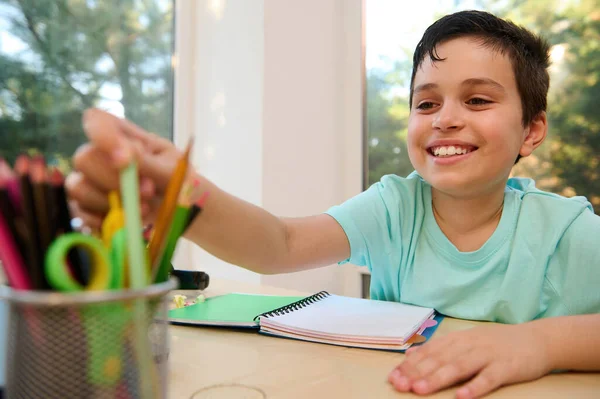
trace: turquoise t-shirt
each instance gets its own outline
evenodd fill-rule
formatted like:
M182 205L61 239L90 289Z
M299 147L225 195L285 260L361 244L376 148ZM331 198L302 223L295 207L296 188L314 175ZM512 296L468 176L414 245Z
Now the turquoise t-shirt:
M497 229L482 247L472 252L460 252L446 237L437 224L432 211L431 186L414 172L407 179L392 175L385 176L363 193L327 211L341 225L349 240L352 255L345 262L368 267L371 273L371 297L375 299L401 302L434 308L440 313L457 318L512 323L518 323L544 317L600 312L600 217L593 213L591 206L584 197L567 198L539 190L531 179L512 178L507 182L503 212Z

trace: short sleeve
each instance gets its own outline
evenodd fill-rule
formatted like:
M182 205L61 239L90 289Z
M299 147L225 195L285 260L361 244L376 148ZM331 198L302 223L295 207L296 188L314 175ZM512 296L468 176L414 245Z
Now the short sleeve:
M557 246L556 251L550 260L547 274L548 280L561 299L569 314L577 314L600 313L600 216L596 215L587 207L572 223L566 231Z
M372 267L374 262L374 255L384 256L394 250L398 250L402 237L400 225L402 218L403 209L407 206L410 208L414 207L415 186L420 183L420 178L416 176L410 179L391 175L387 175L362 193L337 206L330 208L326 213L333 217L341 226L346 234L350 245L351 253L350 258L343 260L340 264L348 262L356 265Z
M367 240L367 236L377 232L377 226L379 226L383 215L385 220L385 212L380 194L382 189L380 181L362 193L348 200L340 205L335 206L329 209L326 213L333 217L340 225L344 231L350 244L351 254L349 258L339 262L339 264L350 263L361 266L368 265L369 254Z

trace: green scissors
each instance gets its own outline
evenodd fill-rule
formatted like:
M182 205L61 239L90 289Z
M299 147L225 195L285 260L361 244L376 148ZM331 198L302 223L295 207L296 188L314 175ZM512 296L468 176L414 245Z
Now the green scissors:
M55 289L65 292L100 291L123 289L125 285L126 233L123 227L113 234L110 248L107 248L101 239L80 233L69 233L61 235L51 245L46 253L45 264L46 277L50 285ZM81 315L87 338L88 352L88 377L91 383L101 385L113 385L119 381L122 372L124 335L130 316L130 308L120 303L87 304L82 306ZM90 280L86 285L82 285L73 277L67 257L70 251L75 248L86 250L90 257Z

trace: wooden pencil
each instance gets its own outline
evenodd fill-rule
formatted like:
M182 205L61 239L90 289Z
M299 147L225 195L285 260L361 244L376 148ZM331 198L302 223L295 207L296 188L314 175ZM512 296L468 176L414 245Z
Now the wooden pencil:
M25 251L23 240L17 229L17 225L19 217L18 213L16 211L10 196L8 188L10 177L10 168L4 160L0 160L0 211L4 216L8 230L13 237L20 253L23 254Z
M21 196L22 213L25 223L25 232L26 238L25 243L27 247L25 264L29 272L31 283L34 289L43 289L49 287L44 276L44 267L42 253L40 247L35 209L35 205L32 186L29 177L31 159L26 155L20 155L15 162L15 171L18 176Z
M51 232L53 240L59 236L73 231L71 224L71 217L68 205L67 198L64 186L64 176L57 168L53 168L49 174L48 180L50 191L50 196L53 207L50 211L51 226L52 230ZM87 283L89 276L88 265L82 260L80 251L76 250L71 250L67 256L71 270L75 279L83 285Z
M2 169L2 173L6 179L7 190L13 209L20 215L22 211L21 208L21 204L22 200L20 190L18 178L7 162L3 158L0 162L0 168Z
M52 236L50 212L51 206L49 195L49 189L47 183L47 177L45 159L41 156L37 156L32 159L30 172L30 176L33 192L33 197L35 205L35 212L40 241L39 246L42 254L45 254L52 241Z
M177 245L178 240L185 228L190 210L192 189L190 185L184 185L179 196L177 204L163 251L152 268L153 274L152 273L154 283L164 282L168 279L168 275L171 268L171 260Z
M203 208L205 201L209 194L209 192L204 192L200 198L193 204L190 210L185 226L184 231L188 229L195 219L201 212Z
M6 276L10 285L14 288L20 290L31 289L32 286L22 259L22 255L19 251L14 239L14 238L8 228L6 218L0 214L0 260Z
M186 177L189 163L189 158L193 142L191 138L184 153L178 162L167 187L163 201L159 209L153 233L150 239L149 246L149 263L152 267L157 262L160 255L164 249L165 242L171 222L176 206L179 193Z

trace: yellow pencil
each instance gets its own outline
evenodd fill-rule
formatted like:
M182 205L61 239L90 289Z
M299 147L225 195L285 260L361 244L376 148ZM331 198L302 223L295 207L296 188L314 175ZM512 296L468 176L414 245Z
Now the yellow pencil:
M160 283L168 280L168 274L171 267L171 259L174 253L179 238L184 230L190 210L192 193L193 189L191 184L186 183L181 190L173 217L168 236L166 238L164 247L156 261L152 266L152 282Z
M186 150L178 162L167 187L163 201L159 209L153 233L150 239L149 246L149 263L150 267L155 264L162 251L177 203L178 196L186 176L189 163L189 157L193 142L193 137L188 143Z

